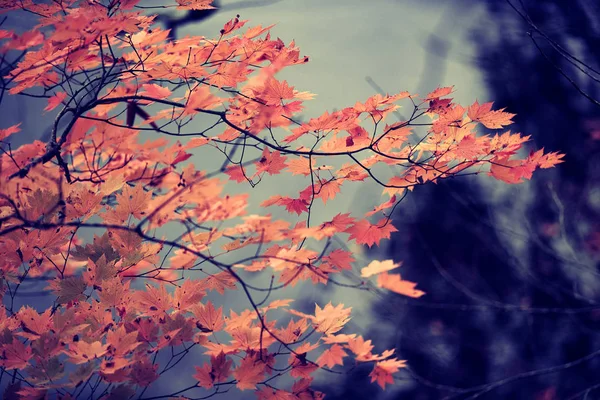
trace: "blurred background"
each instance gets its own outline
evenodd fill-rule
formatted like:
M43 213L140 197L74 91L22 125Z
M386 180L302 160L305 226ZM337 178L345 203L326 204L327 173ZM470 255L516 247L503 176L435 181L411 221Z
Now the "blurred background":
M600 225L600 2L591 1L495 1L486 2L467 1L431 2L431 6L448 8L432 31L419 37L426 52L424 69L420 72L419 91L432 85L452 83L461 92L461 83L467 79L477 85L471 96L481 96L517 114L513 129L531 135L536 147L566 152L566 162L553 170L536 174L531 182L511 187L484 179L467 179L420 187L408 199L395 218L399 231L381 254L404 262L403 276L418 283L428 294L417 301L390 296L374 302L372 312L387 323L373 326L368 337L393 345L410 366L404 375L405 383L387 394L367 385L369 369L356 369L341 386L331 386L329 390L332 399L472 399L600 399L599 357ZM450 67L455 64L466 65L458 74ZM397 1L399 15L406 2ZM423 3L417 3L422 13L426 13Z
M475 102L495 101L495 106L517 114L512 130L532 136L531 149L566 152L565 162L556 168L537 173L530 182L509 186L486 177L466 178L417 187L396 211L394 225L400 230L379 248L356 256L364 262L374 258L404 261L400 272L404 278L416 282L428 295L416 300L392 294L379 298L348 290L303 288L301 292L307 304L331 298L353 307L352 329L373 340L377 351L393 346L410 367L400 374L398 384L383 391L369 380L370 367L352 367L346 375L320 374L317 381L329 399L598 399L600 394L600 271L600 2L592 0L300 0L220 0L215 12L183 12L161 15L161 21L178 38L188 35L216 36L224 23L238 13L252 25L277 23L271 33L288 43L293 39L310 61L307 65L293 67L278 76L300 90L319 94L307 104L305 118L351 105L380 91L394 93L405 90L424 95L439 86L455 85L454 101L467 105ZM44 104L3 102L3 127L24 120L23 132L37 138L47 128L34 117ZM349 191L335 205L336 211L367 209L380 200L381 188L373 185L361 189L361 197ZM265 181L261 190L274 189Z

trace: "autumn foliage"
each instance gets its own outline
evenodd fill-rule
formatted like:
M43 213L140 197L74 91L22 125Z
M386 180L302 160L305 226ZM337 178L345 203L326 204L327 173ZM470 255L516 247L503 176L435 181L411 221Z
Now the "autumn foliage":
M310 387L317 370L342 371L359 362L372 365L371 379L384 389L404 363L392 350L382 349L347 328L351 309L339 303L316 304L310 311L286 297L286 287L298 285L338 285L362 293L383 290L418 298L425 293L397 273L400 264L389 260L359 266L349 245L378 245L396 231L391 220L393 210L415 186L464 175L484 173L510 184L531 178L533 171L560 163L561 154L536 151L523 158L517 153L529 138L512 132L488 133L511 124L513 114L476 102L466 108L451 101L452 87L442 87L423 97L405 92L389 95L378 94L354 105L304 121L299 117L306 101L314 97L275 77L280 70L308 62L294 44L271 38L270 27L249 27L236 16L214 38L188 37L172 41L137 0L64 1L52 2L0 0L6 18L22 12L37 20L37 25L22 34L0 29L2 96L33 96L47 100L44 117L52 127L47 144L37 140L14 149L9 140L20 133L20 125L0 126L0 245L3 306L0 312L0 367L12 384L6 389L25 398L125 398L198 397L238 390L254 392L259 399L320 399L324 395ZM350 186L370 182L380 184L379 205L365 214L350 209L319 221L314 214ZM53 300L42 310L18 303L20 287L29 280L46 281ZM247 189L284 173L293 184L261 200ZM159 378L174 367L192 383L186 387L173 387ZM182 9L206 9L212 1L179 0L172 6ZM245 305L234 310L225 300L234 290L242 293ZM401 104L411 112L408 120L395 122L390 116ZM181 359L193 357L194 370L183 369Z

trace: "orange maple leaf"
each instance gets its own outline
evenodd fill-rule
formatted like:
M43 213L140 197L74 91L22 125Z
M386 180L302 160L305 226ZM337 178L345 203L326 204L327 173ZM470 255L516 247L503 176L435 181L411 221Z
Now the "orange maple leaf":
M401 368L406 366L406 362L402 360L392 359L377 362L369 376L371 377L371 382L377 381L378 385L383 389L385 389L386 384L393 384L394 382L392 374L396 372Z
M310 165L310 161L308 158L298 157L291 160L287 163L287 169L294 175L301 175L308 176L311 172ZM313 169L315 168L313 160Z
M380 273L389 271L399 267L403 264L401 263L394 263L393 260L386 260L382 261L374 260L368 266L361 269L361 277L367 278Z
M452 91L454 86L449 86L451 87L439 87L427 95L423 100L428 101L440 98L449 95Z
M224 308L220 307L216 310L214 306L209 300L205 305L198 304L192 308L192 312L197 320L196 325L200 331L205 332L214 332L218 331L222 329L224 325L223 314L223 309Z
M241 390L251 390L256 388L256 385L264 379L266 364L261 360L256 359L253 357L248 355L243 358L240 365L233 372L233 376L237 381L236 386Z
M235 277L227 271L224 271L219 273L211 275L203 280L206 290L214 290L223 295L226 289L235 290L237 281Z
M347 354L339 344L333 344L330 348L324 351L321 355L316 361L317 364L322 367L325 366L332 368L336 365L343 365L343 359Z
M333 178L333 179L326 181L321 181L319 186L315 187L315 197L320 198L325 205L329 199L333 199L341 191L340 187L343 181L343 180Z
M136 218L141 219L145 214L148 204L152 197L152 191L144 191L143 185L138 184L133 187L126 185L123 188L121 193L117 195L117 201L120 207L125 210Z
M384 218L377 223L373 224L366 220L360 220L352 225L351 227L346 229L345 232L350 233L350 240L355 239L357 244L364 244L370 247L375 244L378 245L382 238L389 239L392 232L396 232L397 230L391 223L390 221Z
M499 110L491 110L492 102L485 103L481 105L477 101L468 108L467 115L474 121L480 122L482 124L486 127L492 129L499 129L504 126L512 124L512 118L515 114L504 112L504 108Z
M177 9L188 10L201 10L216 9L212 4L214 0L175 0L179 4Z
M266 146L263 151L262 158L256 162L256 167L257 169L256 174L265 173L265 172L271 175L279 174L283 169L287 167L285 163L286 157L281 155L279 151L270 152Z
M334 307L330 301L326 306L321 309L316 303L315 308L315 315L311 318L315 329L319 332L327 334L332 334L337 332L342 329L345 324L350 320L350 314L352 307L344 308L344 304L341 303Z
M368 217L373 215L378 212L388 208L390 208L394 206L396 202L396 195L392 195L390 199L376 207L371 211L366 213L365 216Z
M308 212L308 201L304 199L300 198L296 199L285 196L275 195L261 203L261 207L267 207L273 205L277 205L284 206L288 212L293 212L299 215L303 212Z
M136 291L134 295L136 306L141 313L152 316L163 316L172 306L172 300L163 283L162 283L157 287L146 283L146 290Z
M383 272L378 275L377 284L378 286L403 295L416 298L423 296L425 292L415 289L416 283L408 281L402 280L400 274L388 274L387 272Z
M214 383L224 382L229 376L231 367L233 363L233 360L227 359L226 355L222 352L215 356L211 356L210 366L207 362L201 367L196 367L196 373L193 377L198 380L200 386L208 389L212 388Z

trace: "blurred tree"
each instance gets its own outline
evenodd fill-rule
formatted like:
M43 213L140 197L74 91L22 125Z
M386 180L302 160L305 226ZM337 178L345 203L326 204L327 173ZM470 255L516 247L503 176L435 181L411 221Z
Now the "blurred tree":
M528 119L517 118L518 129L529 134L543 147L565 149L567 161L555 170L536 176L529 186L506 191L490 186L482 187L477 180L444 183L420 189L410 197L414 208L403 208L397 217L400 233L387 251L391 257L403 261L406 279L420 281L428 295L418 300L406 300L390 295L375 304L374 311L389 322L374 328L374 335L389 340L410 364L406 387L397 392L397 398L426 399L584 399L599 398L600 336L598 330L600 319L600 233L600 102L600 4L584 0L575 1L551 0L543 2L487 1L490 20L478 25L472 36L478 52L478 61L495 104ZM348 378L345 387L330 390L332 399L378 398L376 389L356 383L369 378L360 368Z

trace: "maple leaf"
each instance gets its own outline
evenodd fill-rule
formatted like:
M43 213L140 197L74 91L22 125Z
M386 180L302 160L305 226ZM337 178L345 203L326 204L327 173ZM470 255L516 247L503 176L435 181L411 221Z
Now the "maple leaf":
M343 359L347 354L339 344L333 344L330 348L324 351L321 355L316 361L317 364L322 367L325 366L332 368L336 365L343 365Z
M377 381L378 385L383 389L385 389L386 384L393 384L394 382L392 374L398 371L400 368L405 367L405 361L394 359L390 359L388 360L380 361L376 363L371 373L370 374L371 382Z
M248 355L242 359L241 363L233 372L233 376L237 381L236 386L241 390L251 390L256 388L256 385L264 379L265 369L265 365L263 361L255 359L254 357Z
M380 273L389 271L394 269L400 267L402 263L394 263L393 260L387 260L383 261L373 260L368 266L361 269L361 277L367 278Z
M146 284L146 290L135 291L134 297L137 307L142 313L149 315L164 315L171 308L172 300L163 283L161 283L158 288L149 284Z
M84 261L88 259L95 263L104 255L104 263L114 261L119 258L119 254L112 246L107 232L100 237L94 235L93 242L92 244L87 244L83 247L76 244L71 253L73 258L79 261Z
M311 173L310 164L310 160L307 158L300 157L290 160L287 164L287 169L294 175L302 175L307 176Z
M37 359L34 365L29 365L25 370L30 376L32 380L37 385L41 387L44 383L47 383L61 379L64 374L64 364L59 359L59 357L53 356L48 358L48 357L42 362L41 360Z
M6 344L2 345L3 359L0 360L0 364L7 369L18 369L16 370L24 369L28 365L30 360L32 356L32 348L24 344L15 337L13 337L11 344Z
M345 214L338 213L330 222L325 224L329 224L335 228L335 230L340 232L344 231L347 227L355 222L355 219L351 217L349 213L343 213Z
M352 256L351 252L339 249L334 249L336 250L331 251L327 256L323 257L323 260L343 270L352 270L351 264L356 260Z
M288 212L293 212L299 215L303 212L308 212L308 201L301 198L295 199L285 196L275 195L261 203L261 207L267 207L273 205L277 205L284 206Z
M390 199L387 201L376 207L371 211L366 213L365 216L368 217L373 215L378 212L383 210L394 206L396 202L396 195L392 195Z
M154 83L150 84L143 84L142 87L145 90L139 94L142 96L151 97L157 99L163 99L167 98L171 95L171 91L168 87L164 87Z
M211 275L203 280L205 286L207 290L214 290L223 295L226 289L235 290L236 288L237 279L233 275L226 271L224 271L219 273Z
M356 334L338 334L336 335L328 335L322 338L323 342L326 344L344 343L348 343L349 341L354 339L356 336Z
M499 129L504 126L512 124L512 118L515 114L504 112L504 108L499 110L491 111L492 102L485 103L481 105L477 101L468 108L467 115L474 121L480 122L482 124L486 127L492 129Z
M387 289L396 293L411 297L416 298L423 296L425 292L415 289L416 283L408 281L402 280L400 274L388 274L387 272L383 272L378 275L377 284L379 287Z
M322 309L315 303L315 315L311 319L316 330L316 331L327 334L332 334L338 332L350 319L351 307L344 309L344 305L341 303L334 307L330 302Z
M183 115L193 115L197 113L199 109L211 109L217 107L222 101L217 96L213 95L208 87L209 86L201 85L200 86L191 91L188 91L187 96L187 100L184 111Z
M173 307L174 307L182 311L188 311L192 307L198 304L203 299L206 294L205 289L205 282L201 280L195 280L187 279L179 286L175 290L173 294Z
M34 309L28 306L25 306L18 311L17 317L21 324L23 331L23 335L32 339L36 339L41 335L49 330L52 326L52 309L47 309L44 313L40 314Z
M118 273L118 269L113 262L107 262L106 254L102 254L96 261L92 261L92 259L87 259L87 267L83 275L84 281L87 285L92 286L100 286L104 280L110 279L115 277Z
M178 4L177 9L188 10L203 10L216 9L212 4L214 0L175 0Z
M192 155L191 153L187 153L181 150L176 153L174 158L171 160L167 162L167 164L173 167L180 163L189 159Z
M242 182L249 179L245 176L245 175L242 167L238 165L232 165L234 166L229 166L224 172L229 176L230 180L232 180L238 183Z
M270 152L265 146L261 159L256 162L256 167L257 169L256 174L265 173L265 172L271 175L279 174L283 169L287 167L285 163L286 157L281 155L279 151Z
M287 81L278 81L275 79L269 79L266 83L262 91L257 91L257 93L267 104L272 105L277 105L281 104L281 101L285 99L294 99L294 87L288 85Z
M128 304L131 300L130 285L131 281L123 282L121 278L116 277L102 281L100 285L102 290L98 294L101 303L107 307L116 307Z
M448 95L452 92L453 88L453 86L449 86L451 87L439 87L427 95L424 99L426 101L434 100Z
M557 152L553 152L545 154L540 154L544 152L543 149L536 153L536 155L539 155L536 160L538 164L539 168L545 169L554 167L556 165L566 161L561 159L566 155Z
M397 230L391 223L390 221L384 218L374 225L365 220L360 220L344 231L350 234L350 240L356 240L356 243L360 244L364 244L370 247L375 244L378 245L382 238L389 239L392 232L396 232Z
M290 365L292 368L290 372L290 376L295 378L311 379L311 374L315 372L319 367L313 363L308 363L306 360L304 355L299 356L292 354L290 357ZM302 351L298 349L299 354L305 354L306 352Z
M522 136L519 134L512 134L509 130L500 135L496 135L490 139L489 144L488 152L495 155L497 157L507 157L513 155L522 147L523 143L527 142L531 138L528 136Z
M3 140L9 136L15 133L20 131L19 125L20 127L21 123L20 123L13 125L8 128L2 129L0 129L0 140Z
M490 169L490 175L497 179L510 184L514 184L522 182L523 177L531 176L531 174L535 168L535 164L531 163L527 164L529 167L527 171L522 168L524 164L522 160L509 160L509 156L506 157L498 158L494 160ZM517 173L517 167L521 167L520 173Z
M212 355L210 364L206 363L201 367L196 367L196 373L193 377L198 381L200 386L209 389L213 387L215 383L223 382L228 378L233 360L229 360L223 352L221 352L216 356Z
M273 388L266 386L260 389L256 394L258 400L295 400L299 398L292 393L279 389Z
M141 219L145 215L145 211L148 207L148 203L152 197L152 193L144 190L143 186L138 184L133 187L126 185L123 188L122 192L116 196L119 207L123 207L125 210L136 218Z
M158 369L159 364L154 364L147 358L143 358L143 359L134 364L131 369L130 374L133 383L141 387L146 387L148 386L159 378Z
M355 354L357 360L368 361L372 356L372 351L373 347L371 340L366 340L366 342L362 336L355 337L349 337L345 339L348 341L347 348Z
M197 255L191 252L186 249L177 249L174 256L169 258L170 263L172 268L177 269L188 269L193 267L196 263L198 259Z
M325 205L328 200L335 198L336 194L340 192L340 188L342 181L336 179L332 179L325 182L320 182L320 187L315 191L316 193L315 197L320 198Z
M324 393L311 389L310 387L312 380L312 378L308 379L301 379L295 382L292 387L292 391L296 397L300 400L324 400L325 396Z
M268 305L264 307L261 309L262 313L266 313L271 310L283 307L288 307L290 303L291 303L295 300L292 299L280 299L272 301L269 305Z
M210 364L206 363L201 367L195 366L196 372L197 373L192 376L198 381L198 385L204 388L209 389L214 386L214 378L212 375L212 368Z
M70 344L68 351L65 352L70 358L71 362L75 364L81 364L86 362L103 356L107 351L108 345L103 345L100 341L96 341L89 343L82 340Z
M68 95L64 92L58 92L53 96L48 99L48 104L44 109L44 111L50 111L54 109L60 105L67 96Z
M75 277L68 277L61 279L58 278L50 282L50 286L54 293L58 296L57 301L58 303L63 304L84 299L85 297L83 293L86 289L87 285L85 282L83 277L79 276Z
M213 332L218 331L222 329L224 324L223 315L223 309L224 308L220 307L216 310L214 306L209 300L205 305L198 305L192 308L192 312L197 319L196 326L203 332Z
M119 326L116 330L112 330L107 333L107 341L108 347L107 349L108 353L115 357L123 357L143 343L137 341L138 335L137 331L127 333L124 326Z
M227 379L230 373L230 369L233 362L233 360L228 359L224 353L220 353L217 357L211 356L212 374L214 377L214 381L218 383L223 382Z

